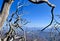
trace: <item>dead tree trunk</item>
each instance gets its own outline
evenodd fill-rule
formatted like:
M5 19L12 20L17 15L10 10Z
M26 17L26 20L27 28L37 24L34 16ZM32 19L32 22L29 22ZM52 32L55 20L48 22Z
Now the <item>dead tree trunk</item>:
M8 16L10 7L13 2L13 0L4 0L2 6L0 13L0 29L1 29Z

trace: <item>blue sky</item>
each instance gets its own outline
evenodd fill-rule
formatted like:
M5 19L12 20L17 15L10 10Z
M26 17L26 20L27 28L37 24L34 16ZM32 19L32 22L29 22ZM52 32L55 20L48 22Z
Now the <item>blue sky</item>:
M46 3L40 4L37 5L32 3L27 0L21 0L19 1L23 4L22 2L24 2L26 6L23 7L24 14L23 18L25 18L29 21L31 22L26 25L26 26L31 27L44 27L50 22L51 18L51 11L50 13L51 7L49 7ZM60 0L51 0L53 1L49 0L49 2L52 2L50 3L55 4L56 8L54 10L54 15L59 14L60 14L60 8L59 10L60 6L59 7L60 3ZM15 11L16 9L17 2L20 0L15 0L13 4L12 3L9 14L10 17L11 13ZM3 1L4 0L0 0L0 8L1 8ZM55 18L57 19L56 16Z

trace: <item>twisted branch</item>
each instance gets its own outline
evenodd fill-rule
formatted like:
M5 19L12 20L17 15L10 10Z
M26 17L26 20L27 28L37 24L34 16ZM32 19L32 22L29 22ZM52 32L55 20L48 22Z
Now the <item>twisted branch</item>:
M52 7L51 11L52 19L50 23L51 24L49 24L44 28L40 31L43 31L44 30L52 24L54 19L54 14L53 13L54 7Z

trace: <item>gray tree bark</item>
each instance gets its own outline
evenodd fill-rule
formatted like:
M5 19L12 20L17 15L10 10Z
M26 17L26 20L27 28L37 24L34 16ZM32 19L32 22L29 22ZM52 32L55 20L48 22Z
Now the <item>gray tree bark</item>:
M8 16L9 14L10 7L13 2L13 0L4 0L2 6L0 13L0 29L1 29Z

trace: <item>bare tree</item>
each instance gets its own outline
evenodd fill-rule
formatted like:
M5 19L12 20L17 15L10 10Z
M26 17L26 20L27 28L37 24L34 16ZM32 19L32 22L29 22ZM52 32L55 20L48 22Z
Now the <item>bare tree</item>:
M11 18L9 20L8 19L6 20L7 22L6 26L9 26L10 27L9 31L5 33L6 37L5 38L1 38L1 41L10 41L10 40L12 41L17 39L19 39L19 40L22 39L22 41L24 41L24 36L20 37L19 36L16 36L16 32L15 31L14 28L18 29L17 28L20 28L20 30L22 30L24 34L24 30L22 28L23 25L26 25L28 23L28 21L26 21L26 19L21 18L21 17L23 14L20 14L20 15L18 13L20 8L23 7L23 5L20 5L18 4L16 11L12 13ZM12 23L12 19L15 18L14 23ZM17 18L14 17L15 14L17 16ZM21 22L21 24L19 22ZM18 37L18 38L15 38ZM21 25L21 24L23 24Z

